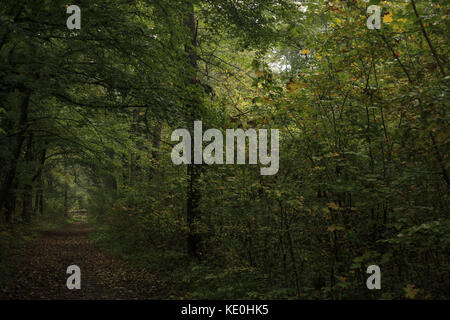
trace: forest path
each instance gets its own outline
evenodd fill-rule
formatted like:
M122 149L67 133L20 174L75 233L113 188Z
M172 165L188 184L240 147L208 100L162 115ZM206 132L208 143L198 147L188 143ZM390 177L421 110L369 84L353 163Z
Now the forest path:
M130 270L119 257L103 252L87 238L90 232L89 228L85 223L77 222L68 225L58 230L45 232L38 238L29 243L20 253L22 262L17 268L17 272L6 288L0 288L0 299L151 299L157 295L161 297L161 284L155 280L155 276L142 271ZM65 284L70 274L66 273L67 267L71 265L78 265L81 270L81 289L69 290Z

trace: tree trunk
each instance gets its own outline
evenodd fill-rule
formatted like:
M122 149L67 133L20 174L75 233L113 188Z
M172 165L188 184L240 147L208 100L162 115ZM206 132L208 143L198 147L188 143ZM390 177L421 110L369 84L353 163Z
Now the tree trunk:
M22 101L20 109L20 115L18 125L18 132L16 138L15 144L13 146L12 154L12 158L9 164L4 182L0 189L0 210L4 205L11 192L11 188L13 184L16 177L17 168L17 164L22 150L22 146L25 139L25 134L26 124L28 116L28 112L29 102L31 96L31 92L27 91L23 100Z
M22 207L22 221L25 223L31 223L32 205L32 190L31 179L26 175L25 179L23 195L22 202L23 206ZM26 148L25 157L26 168L28 169L33 159L32 156L32 145L33 139L32 135L29 135L27 144Z
M14 215L16 207L16 196L17 180L14 180L13 184L9 190L9 194L6 199L5 204L6 209L5 214L5 218L6 222L12 224L14 221Z
M117 182L115 176L111 173L107 173L103 178L103 184L108 193L111 197L113 201L116 199L117 191ZM111 160L113 160L115 156L115 152L112 148L107 148L106 153Z
M64 216L67 217L68 215L69 208L68 207L68 186L66 182L64 185Z
M43 186L42 183L42 179L40 176L37 180L37 185L35 193L35 201L33 211L33 216L37 217L38 215L42 214L42 196L43 190L42 191Z
M46 158L47 147L44 147L41 153L40 164L37 172L32 181L37 181L37 183L35 195L35 204L33 210L33 216L42 215L43 211L43 184L42 173Z
M200 175L200 166L192 163L187 166L188 183L187 198L187 222L188 228L187 245L188 253L191 258L200 258L199 246L201 241L200 235L197 231L197 222L201 213L199 207L201 196L200 191L198 188L198 182ZM186 46L185 49L189 57L189 63L192 69L192 71L190 79L196 79L198 67L197 60L198 62L197 51L197 35L194 4L191 2L189 5L186 24L190 31L191 43ZM187 104L187 108L188 112L187 119L189 123L190 130L192 138L194 132L193 127L200 103L197 97L189 97L190 101ZM191 155L194 156L193 147L193 143L192 145ZM187 78L188 81L187 86L192 85Z
M153 128L152 139L152 155L153 165L150 169L149 176L149 180L152 180L154 176L156 173L156 169L157 163L159 159L159 150L161 145L161 141L162 129L160 122L156 122Z

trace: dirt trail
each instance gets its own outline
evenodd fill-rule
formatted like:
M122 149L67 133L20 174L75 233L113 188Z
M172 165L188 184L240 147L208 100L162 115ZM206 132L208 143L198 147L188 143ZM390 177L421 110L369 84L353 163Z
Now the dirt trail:
M88 239L89 230L87 225L83 223L73 223L59 230L46 232L39 238L33 241L20 253L23 257L23 265L19 266L15 278L11 280L6 288L0 288L0 299L151 299L156 295L161 296L161 285L156 281L155 277L145 272L133 271L126 267L123 261L119 258L101 251L97 246ZM66 282L70 274L66 274L67 266L76 265L81 268L81 290L69 290L66 286Z

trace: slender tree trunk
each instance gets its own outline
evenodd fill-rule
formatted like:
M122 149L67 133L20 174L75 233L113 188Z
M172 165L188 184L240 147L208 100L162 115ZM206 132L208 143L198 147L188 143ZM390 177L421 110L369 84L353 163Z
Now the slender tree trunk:
M67 217L68 215L69 208L68 207L68 186L66 182L64 185L64 216Z
M130 155L132 156L130 177L133 184L140 181L140 177L142 176L142 168L139 162L141 157L139 152L134 152ZM140 118L139 114L140 110L134 110L132 113L132 118L133 120L131 126L131 130L134 136L139 136L143 134L140 128L140 122L139 118ZM144 146L141 140L137 140L135 144L137 150L141 150L142 152ZM112 150L112 155L114 152Z
M156 169L157 163L159 159L159 150L161 145L161 141L162 129L160 122L156 122L153 128L152 141L152 149L153 147L152 154L152 158L154 162L153 166L150 169L149 176L149 180L152 180L154 176L156 173Z
M199 247L201 239L196 226L198 220L200 216L200 211L199 207L201 196L200 191L198 188L198 182L200 174L200 166L195 164L192 163L187 166L188 183L187 198L187 222L188 228L187 247L189 256L193 258L199 258L200 256ZM196 79L198 67L197 46L197 34L194 4L190 1L188 9L189 10L186 21L186 24L190 31L191 43L186 46L186 50L188 54L190 67L192 68L191 79L186 79L191 81ZM193 138L193 125L200 105L198 97L189 97L190 100L187 106L188 114L187 118L191 129L191 135ZM193 143L191 153L193 161L194 151L193 153Z
M27 176L24 184L24 188L22 202L22 221L25 223L31 223L32 205L32 189L31 180ZM33 138L30 133L26 147L25 157L25 161L27 168L30 166L33 159L32 154L32 146Z
M37 179L37 185L35 193L35 200L33 210L33 216L37 217L41 212L41 207L42 189L42 178L40 177L38 178Z
M7 223L11 223L11 225L14 221L14 215L16 207L16 198L17 180L14 180L14 181L10 189L9 194L5 202L5 209L6 207L5 215L5 219Z
M103 184L105 188L108 191L108 195L110 195L113 202L116 198L117 192L117 182L115 177L112 172L107 174L103 176ZM115 152L112 148L107 148L106 153L111 160L113 160L115 156Z
M41 215L43 212L42 208L43 204L43 184L42 173L46 158L47 147L44 147L41 153L40 162L40 164L37 172L32 181L36 181L35 203L33 210L33 214L34 216Z
M42 216L45 211L45 204L44 199L45 201L44 192L44 182L41 175L40 179L41 181L41 188L38 196L39 198L39 205L37 213Z

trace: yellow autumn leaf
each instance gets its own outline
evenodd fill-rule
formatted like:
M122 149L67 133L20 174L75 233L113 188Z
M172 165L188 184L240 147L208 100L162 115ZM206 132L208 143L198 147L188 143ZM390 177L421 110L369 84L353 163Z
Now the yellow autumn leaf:
M394 26L394 31L397 32L403 32L406 30L402 27L398 26Z
M294 80L290 82L286 85L287 90L291 93L293 93L299 90L307 87L308 85L304 83Z
M419 290L417 287L416 289L414 284L409 284L404 288L405 292L405 297L410 299L414 299L417 294L418 294Z
M384 16L383 17L383 23L389 23L393 21L392 13L390 12Z
M336 210L339 209L339 205L335 204L337 203L331 202L327 204L329 205L328 206L332 209Z

